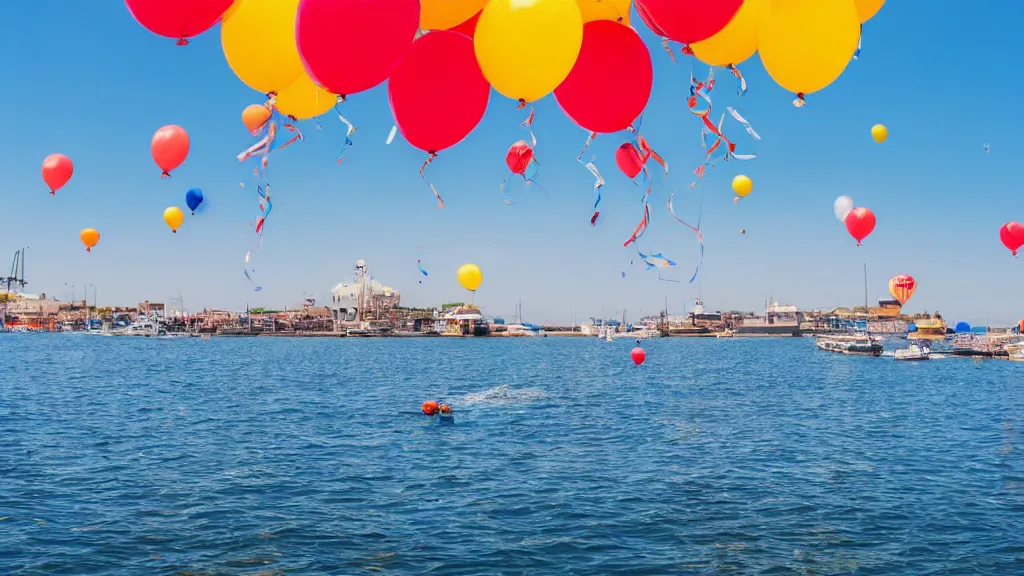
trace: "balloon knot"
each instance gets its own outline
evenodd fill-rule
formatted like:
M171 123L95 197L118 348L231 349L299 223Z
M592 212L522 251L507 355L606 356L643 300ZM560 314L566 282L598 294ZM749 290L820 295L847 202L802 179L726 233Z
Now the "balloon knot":
M692 49L689 45L690 44L684 44L681 49L681 51L684 55L693 56L694 54L693 50Z
M161 179L166 178L170 178L171 176L171 174L169 172L165 171L161 173Z
M859 241L858 240L857 246L862 246L862 243Z
M181 37L180 37L176 44L178 46L184 46L189 45L189 41L188 41L187 37L183 36Z
M522 109L526 107L527 106L527 102L523 98L519 98L521 99L518 99L518 104L516 108L517 109Z
M172 233L176 234L176 230L172 230Z
M55 196L55 190L51 189L50 195L53 196Z
M87 247L86 251L89 252L91 252L91 248L89 247Z

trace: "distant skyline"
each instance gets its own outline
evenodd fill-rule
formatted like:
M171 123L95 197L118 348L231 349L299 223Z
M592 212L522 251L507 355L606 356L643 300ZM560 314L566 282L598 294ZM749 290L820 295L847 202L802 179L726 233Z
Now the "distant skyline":
M908 2L889 2L863 29L863 50L838 81L795 110L791 96L772 82L756 57L741 67L751 89L740 99L728 74L720 71L714 95L716 111L733 104L761 134L756 160L717 165L692 192L692 171L702 159L699 121L686 110L689 58L674 66L651 33L633 18L651 53L655 68L654 92L644 117L643 134L672 167L669 179L655 178L651 226L637 248L662 253L679 264L659 281L623 243L640 220L640 191L615 168L614 150L628 135L600 136L589 150L606 181L599 225L590 227L593 179L575 160L587 135L566 118L551 95L536 104L540 190L511 179L505 196L499 190L508 145L527 136L515 103L492 91L488 112L474 134L430 164L428 175L447 202L441 211L417 172L425 156L399 137L384 145L392 124L385 84L350 98L344 113L359 129L342 165L334 163L345 134L335 114L299 124L307 139L270 157L274 208L253 265L263 291L255 293L243 274L245 252L255 245L256 200L249 169L234 157L253 142L239 121L242 108L263 98L243 85L228 68L220 48L219 25L182 48L139 27L122 2L36 1L7 4L0 47L9 57L6 88L0 95L10 131L2 143L4 224L0 239L0 266L6 275L12 253L27 245L27 291L70 300L72 285L95 284L100 305L169 300L180 291L189 309L295 306L310 292L322 303L361 257L381 282L401 290L403 305L424 306L470 298L454 278L459 264L473 261L485 272L476 300L488 315L511 317L521 297L526 322L566 322L572 317L619 316L625 307L630 318L660 311L667 296L670 312L681 313L699 295L711 309L761 310L768 296L806 309L864 304L863 265L867 263L869 300L887 296L887 279L900 272L914 275L919 285L905 312L940 311L947 320L1008 325L1024 316L1024 264L999 245L998 226L1024 217L1016 165L1024 155L1022 111L1014 100L1024 87L1014 43L1024 6L1011 0L981 0L969 16ZM165 124L179 124L191 133L191 155L170 179L162 181L148 151L151 134ZM844 193L876 213L879 225L860 248L831 213L833 200ZM203 190L208 207L171 235L160 215L195 186ZM76 163L71 182L51 198L38 173L43 158L59 151ZM696 282L688 284L699 254L694 234L669 216L664 201L676 189L676 212L696 220L703 192L704 266ZM734 205L729 182L739 172L753 178L753 194ZM77 237L85 226L100 230L100 244L87 254ZM889 127L889 140L878 146L869 129L878 122ZM609 99L617 86L629 78L608 78ZM430 275L420 275L417 258Z

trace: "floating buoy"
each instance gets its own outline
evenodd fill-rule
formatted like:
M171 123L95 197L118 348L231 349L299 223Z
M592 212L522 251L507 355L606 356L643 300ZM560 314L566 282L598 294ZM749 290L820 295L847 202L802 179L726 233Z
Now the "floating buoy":
M635 364L639 366L645 362L646 356L645 351L639 347L634 347L631 352L631 358Z
M429 416L433 416L437 414L439 410L439 406L438 402L432 400L428 400L423 403L421 408L423 413Z
M442 403L439 406L439 411L442 416L450 416L452 412L451 408L448 404Z

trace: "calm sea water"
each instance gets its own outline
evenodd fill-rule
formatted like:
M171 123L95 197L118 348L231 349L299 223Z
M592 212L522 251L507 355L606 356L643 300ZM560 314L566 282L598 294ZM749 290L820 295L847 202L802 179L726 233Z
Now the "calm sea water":
M0 574L58 575L425 574L694 574L1024 574L1024 366L1003 361L939 360L917 364L818 353L810 339L748 340L669 339L645 343L649 362L638 369L629 362L631 342L567 339L370 340L230 339L176 341L67 335L1 335L0 348ZM419 405L426 399L448 400L457 411L454 425L419 415Z

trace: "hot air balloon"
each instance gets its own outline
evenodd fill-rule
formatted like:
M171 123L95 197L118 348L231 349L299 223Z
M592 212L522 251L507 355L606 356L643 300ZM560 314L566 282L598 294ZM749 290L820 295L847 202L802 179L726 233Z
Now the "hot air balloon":
M889 282L889 290L892 296L903 306L912 296L916 290L916 282L913 277L907 274L900 274L891 278Z

